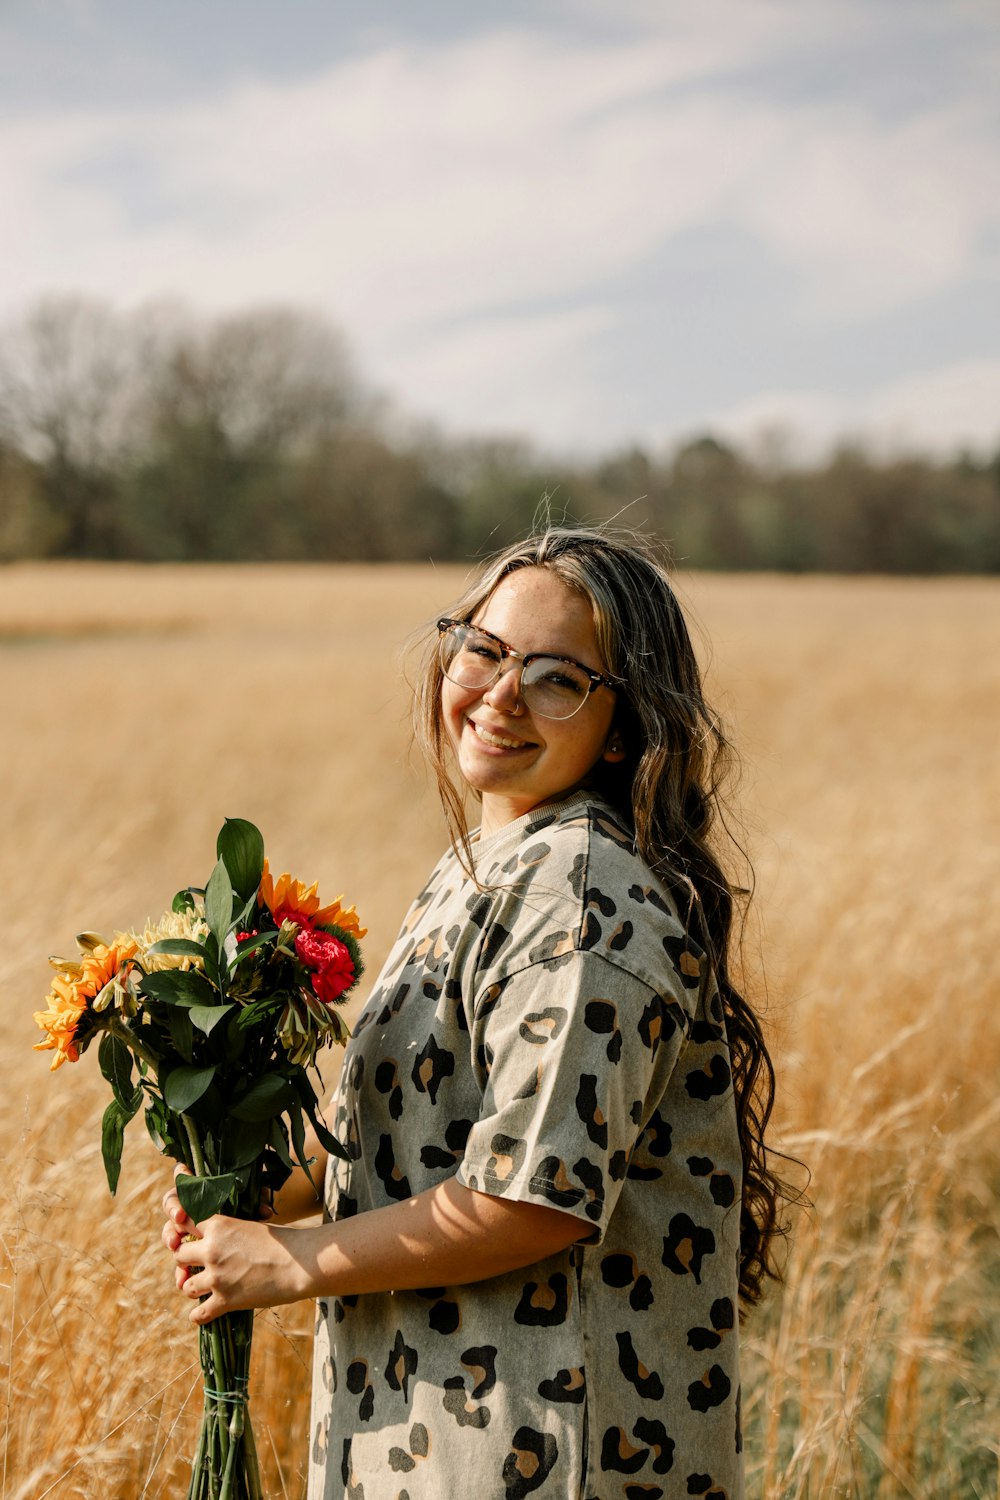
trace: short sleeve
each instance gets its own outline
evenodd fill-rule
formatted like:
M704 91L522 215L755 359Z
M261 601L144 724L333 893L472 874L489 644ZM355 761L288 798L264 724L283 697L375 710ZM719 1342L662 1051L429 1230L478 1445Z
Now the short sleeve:
M668 995L660 995L639 978L596 953L574 950L557 960L533 964L492 986L476 1011L471 1042L487 1078L481 1113L469 1135L458 1177L467 1187L496 1196L548 1205L576 1215L592 1228L588 1241L600 1241L625 1181L633 1149L668 1081L686 1037L687 1021L683 1009Z

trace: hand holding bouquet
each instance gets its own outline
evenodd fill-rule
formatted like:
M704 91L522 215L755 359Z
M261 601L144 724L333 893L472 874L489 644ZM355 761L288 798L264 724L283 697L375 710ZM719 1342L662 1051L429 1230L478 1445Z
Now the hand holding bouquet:
M352 906L321 905L315 887L269 872L260 831L248 821L229 819L217 838L217 862L205 888L185 887L158 923L106 940L94 932L80 935L78 960L50 959L56 971L46 1009L34 1017L47 1036L36 1048L55 1051L52 1068L77 1059L97 1037L99 1063L113 1095L102 1120L102 1149L109 1185L116 1192L125 1126L143 1109L148 1130L158 1149L190 1169L177 1182L182 1206L196 1222L223 1211L241 1218L257 1218L263 1194L277 1191L297 1166L308 1173L306 1119L327 1151L343 1157L344 1150L325 1128L309 1072L321 1046L347 1040L347 1029L336 1007L354 986L363 968L357 942L365 935ZM205 1412L188 1500L261 1500L260 1481L246 1406L253 1313L227 1313L199 1332L205 1387Z

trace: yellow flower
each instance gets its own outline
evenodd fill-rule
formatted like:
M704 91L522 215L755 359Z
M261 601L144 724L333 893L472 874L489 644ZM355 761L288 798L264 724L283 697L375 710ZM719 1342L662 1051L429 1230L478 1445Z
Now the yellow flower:
M326 906L321 906L318 895L318 884L314 882L308 889L285 872L275 880L270 873L266 858L257 897L271 912L279 924L285 918L295 921L297 915L308 919L312 924L337 926L362 940L368 930L361 927L354 906L341 907L340 898Z
M130 940L136 943L140 962L147 973L176 969L186 970L203 967L203 961L193 955L149 954L147 950L158 942L167 939L183 939L201 943L209 932L208 925L201 911L187 908L180 912L167 911L156 923L148 921L141 931L131 930L123 934L116 934L116 940Z
M34 1050L54 1050L56 1054L51 1065L53 1071L66 1061L76 1061L80 1054L77 1036L81 1019L105 990L112 986L135 955L137 947L134 941L123 937L108 945L99 941L84 947L79 962L55 959L50 961L58 970L47 998L48 1010L34 1013L35 1023L46 1032L46 1039L34 1045Z

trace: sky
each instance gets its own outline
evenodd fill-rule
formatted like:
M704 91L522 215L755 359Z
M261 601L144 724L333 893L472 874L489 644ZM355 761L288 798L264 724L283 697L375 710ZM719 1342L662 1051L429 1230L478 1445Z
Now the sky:
M10 324L47 293L83 293L127 310L156 299L178 299L209 315L276 303L316 311L346 333L363 375L405 415L457 435L522 435L551 451L612 452L637 443L656 453L706 431L745 445L819 455L838 439L864 440L878 451L997 453L1000 441L1000 8L995 0L487 0L388 4L375 0L6 0L0 8L0 319Z

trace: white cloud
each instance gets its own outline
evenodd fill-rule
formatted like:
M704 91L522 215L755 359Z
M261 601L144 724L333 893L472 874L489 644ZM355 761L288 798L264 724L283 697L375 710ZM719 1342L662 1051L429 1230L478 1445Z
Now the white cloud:
M886 383L863 396L845 397L819 390L773 390L716 413L707 425L738 443L752 446L779 436L793 455L809 460L823 456L835 442L846 437L866 443L874 452L886 455L904 453L950 456L963 447L984 456L1000 451L1000 359L960 361Z
M665 5L662 0L615 0L614 17L616 24L631 24L647 37L668 43L678 74L687 79L723 73L730 69L743 72L757 61L792 55L822 47L830 36L842 38L865 28L869 0L863 5L837 0L811 0L807 6L792 0L699 0L697 5ZM569 15L606 24L609 18L608 0L565 0L561 8Z
M961 362L894 381L875 394L871 404L871 425L876 431L884 433L893 446L920 451L942 451L965 445L978 452L995 453L1000 449L1000 359Z
M1000 203L984 188L1000 171L1000 150L975 106L960 104L893 127L879 127L868 118L838 118L827 110L805 109L746 190L740 216L800 274L799 306L814 318L860 317L880 313L947 286L977 262L983 242L1000 235Z
M608 327L611 312L595 308L582 311L520 318L507 317L479 320L437 338L429 348L417 344L387 367L390 386L411 389L423 412L447 411L447 425L456 432L497 431L530 435L537 430L539 409L545 410L547 423L573 448L590 446L596 432L608 439L599 375L579 352L593 335Z
M849 85L816 101L775 93L750 73L821 51L827 36L863 35L867 12L861 0L790 7L784 0L713 0L687 8L626 0L635 38L599 41L515 28L447 46L386 45L293 82L247 79L199 102L16 119L0 124L0 195L18 235L8 243L0 297L10 311L42 292L62 287L133 303L168 293L212 309L283 300L324 307L352 336L366 366L407 404L477 427L499 418L561 441L600 430L602 375L591 359L594 337L613 325L614 287L656 258L681 231L722 224L754 237L786 280L789 314L813 330L846 319L857 322L956 285L971 267L994 272L1000 212L986 185L997 179L1000 158L995 125L975 98L952 100L892 125L851 101ZM567 9L607 17L606 6L577 0ZM809 425L838 419L821 397Z
M841 313L930 289L956 272L984 224L998 224L984 186L997 155L977 144L976 121L959 110L889 133L869 118L844 118L840 107L785 106L712 92L671 95L664 85L701 73L708 36L682 39L679 53L668 37L620 45L566 47L525 32L510 32L451 47L384 51L334 67L304 83L247 83L206 104L7 126L0 136L5 201L17 211L25 239L6 281L7 302L68 278L99 290L144 295L173 289L212 302L302 290L372 330L588 287L625 269L685 226L723 216L749 227L793 266L824 306L834 285ZM730 57L732 38L716 29L716 68ZM735 20L735 40L750 28L738 25L739 9L717 5ZM772 20L781 7L756 5L751 11Z
M7 190L23 216L25 239L4 291L9 303L66 278L92 291L143 297L170 289L213 304L288 292L324 301L370 339L411 324L533 299L582 292L653 252L666 236L716 210L731 173L748 168L775 132L773 122L744 120L738 132L712 105L693 101L674 107L648 96L676 67L667 50L642 45L569 51L514 33L435 52L384 52L295 85L248 84L213 104L105 118L72 117L45 125L34 140L22 126L0 138ZM131 164L124 191L118 180L123 160Z

